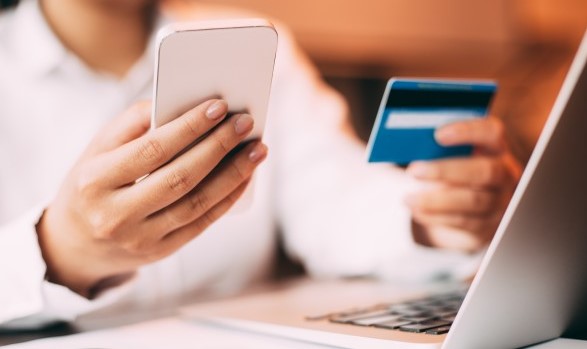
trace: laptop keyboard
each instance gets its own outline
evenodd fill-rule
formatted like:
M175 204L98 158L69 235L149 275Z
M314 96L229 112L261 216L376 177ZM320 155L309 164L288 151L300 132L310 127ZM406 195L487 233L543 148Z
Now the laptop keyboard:
M425 298L398 303L380 304L371 307L315 316L307 316L306 320L313 321L327 320L333 323L360 326L370 326L384 329L435 335L440 335L448 332L465 296L464 292L455 292L431 296Z

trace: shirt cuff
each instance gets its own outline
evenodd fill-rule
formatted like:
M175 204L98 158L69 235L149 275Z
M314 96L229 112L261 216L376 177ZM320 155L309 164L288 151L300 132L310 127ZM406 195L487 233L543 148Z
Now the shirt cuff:
M115 302L128 292L132 284L130 280L119 286L106 290L95 299L89 300L72 291L66 287L49 282L45 278L47 267L41 253L37 237L36 226L44 211L44 207L36 207L12 221L0 226L0 286L0 298L3 304L0 308L0 328L37 328L58 321L70 321L79 315L104 307Z

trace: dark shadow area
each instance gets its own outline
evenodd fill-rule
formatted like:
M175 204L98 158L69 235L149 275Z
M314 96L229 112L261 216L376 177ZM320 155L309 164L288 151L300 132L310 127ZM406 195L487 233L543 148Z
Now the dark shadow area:
M0 329L0 346L25 342L42 338L46 338L70 335L78 332L75 326L69 323L63 322L59 322L37 330L4 330Z
M365 142L368 140L379 106L387 81L386 79L378 78L346 77L324 76L327 83L333 87L344 96L349 105L351 121L353 127L358 136Z
M587 298L583 298L577 308L574 316L569 327L565 332L562 337L568 338L575 339L587 340ZM583 294L587 294L584 291Z

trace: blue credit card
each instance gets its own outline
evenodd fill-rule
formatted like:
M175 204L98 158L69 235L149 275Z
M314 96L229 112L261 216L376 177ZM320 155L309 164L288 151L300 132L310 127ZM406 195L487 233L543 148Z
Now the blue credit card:
M404 165L417 160L432 160L441 158L470 155L472 151L472 146L468 145L444 147L437 143L434 137L434 133L437 128L450 123L478 118L486 116L491 101L497 89L496 83L492 81L462 81L415 79L404 79L392 78L388 82L368 144L367 152L368 162L388 162Z

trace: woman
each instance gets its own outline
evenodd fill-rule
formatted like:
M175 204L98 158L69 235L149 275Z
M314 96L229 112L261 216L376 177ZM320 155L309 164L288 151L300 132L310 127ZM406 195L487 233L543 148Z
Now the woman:
M249 133L253 119L247 115L226 116L228 106L221 100L206 101L167 126L149 133L149 103L138 101L150 98L153 59L151 47L155 23L168 20L245 16L250 14L183 3L142 0L65 0L59 1L27 0L0 15L0 161L0 280L0 322L5 326L35 326L57 319L71 320L77 315L106 306L173 305L186 295L203 298L231 293L267 275L273 256L276 225L283 229L286 248L292 257L299 259L311 274L322 277L369 275L391 278L427 279L457 272L491 238L520 172L507 149L500 123L495 119L456 124L441 129L436 135L441 144L476 144L475 157L413 164L407 171L391 166L371 166L364 163L362 146L345 132L345 102L321 81L318 75L282 27L266 135L262 143L257 141L229 158L223 157ZM267 143L272 153L256 172L254 203L245 213L224 215L242 192L267 153ZM191 150L174 159L175 154L220 123L213 133ZM414 194L414 178L437 184ZM430 250L421 244L443 249Z

